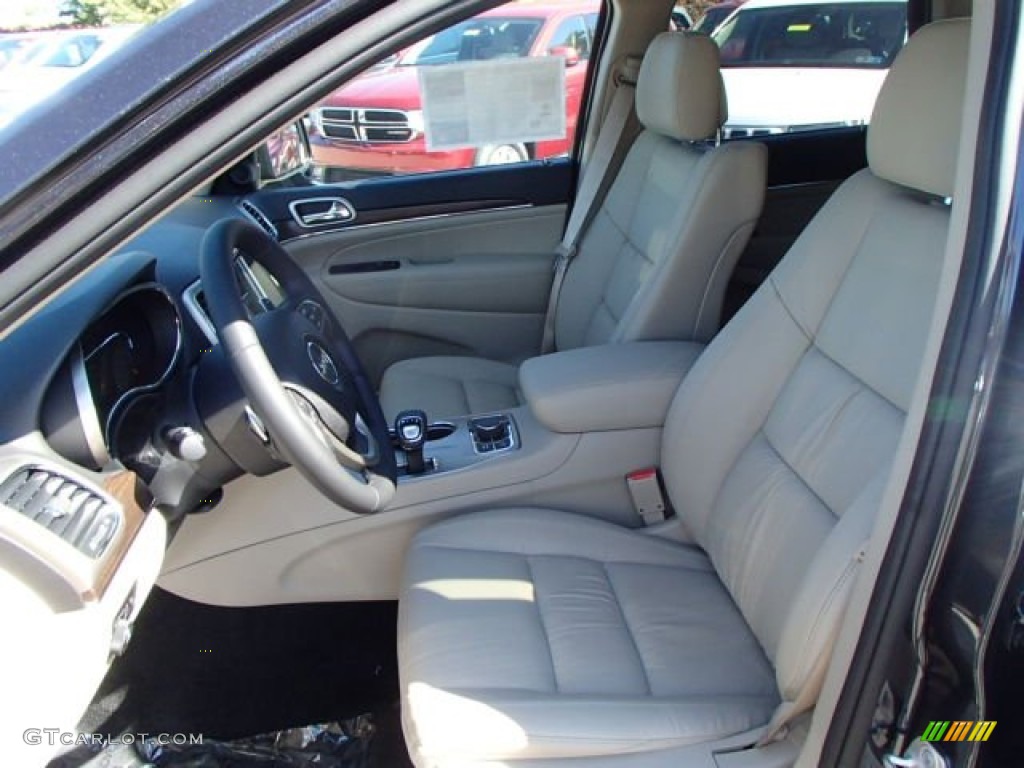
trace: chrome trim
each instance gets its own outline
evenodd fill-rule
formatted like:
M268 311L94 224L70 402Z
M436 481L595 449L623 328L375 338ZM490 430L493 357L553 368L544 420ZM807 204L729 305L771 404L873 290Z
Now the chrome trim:
M319 108L318 116L323 136L330 141L355 142L366 144L400 144L412 142L421 132L412 127L408 111L392 108L383 108L335 107L327 106ZM372 131L400 131L404 136L381 138L371 137ZM329 128L349 132L352 136L333 136L328 133ZM372 120L368 117L371 113L386 119Z
M247 218L273 237L275 240L279 239L279 233L276 227L270 219L260 208L250 201L245 199L238 200L238 206L240 210Z
M251 433L265 446L271 444L271 437L263 421L249 405L244 406L244 413L248 427Z
M253 271L251 266L236 248L233 254L235 266L241 273L250 290L254 292L263 311L267 311L268 308L272 307L272 303L263 286Z
M202 290L201 281L197 279L184 290L182 297L183 303L191 316L212 346L219 344L215 328L211 320L199 304L198 295Z
M312 367L322 380L335 389L342 389L340 372L337 365L325 347L314 339L307 339L306 344L307 355Z
M347 199L335 196L329 197L317 197L291 201L288 207L293 218L299 226L306 229L317 228L335 225L343 225L347 227L358 218L355 209ZM332 203L332 206L325 211L318 214L308 214L304 216L298 212L298 207L303 205L316 203ZM329 216L333 214L337 217L310 223L309 218L313 216Z
M495 412L486 414L472 415L467 422L467 429L469 433L470 442L474 452L477 456L486 457L519 449L521 445L515 420L508 412ZM482 419L486 419L496 417L503 418L508 422L510 444L506 447L493 449L488 451L481 451L473 429L473 422Z
M89 451L97 466L102 468L112 459L104 437L104 431L92 395L85 366L84 352L79 341L76 347L71 362L71 376L76 406Z
M387 221L348 225L340 229L324 229L314 232L309 232L282 240L281 244L338 233L340 230L345 232L366 230L371 228L392 227L407 223L476 216L489 213L532 209L537 207L530 203L483 208L477 210L461 211L450 213L431 214Z

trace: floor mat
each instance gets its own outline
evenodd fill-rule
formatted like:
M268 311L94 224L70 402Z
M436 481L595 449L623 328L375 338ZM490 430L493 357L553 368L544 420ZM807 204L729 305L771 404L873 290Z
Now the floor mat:
M111 747L123 747L123 735L154 734L169 738L202 736L204 741L228 742L315 723L345 722L366 715L374 730L362 768L411 766L402 739L398 706L396 642L397 604L392 602L293 605L246 608L222 608L195 603L157 589L150 597L136 625L134 636L126 654L115 662L79 727L81 733L103 735ZM61 757L52 768L90 765L97 752L86 748Z

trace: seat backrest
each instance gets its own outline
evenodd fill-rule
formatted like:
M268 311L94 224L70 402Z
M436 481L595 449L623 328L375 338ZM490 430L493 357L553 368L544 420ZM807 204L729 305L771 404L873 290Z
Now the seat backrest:
M970 22L959 20L936 23L921 30L898 56L880 94L868 133L869 167L841 185L756 294L710 344L677 393L663 432L663 468L672 502L712 562L775 667L781 696L788 702L818 678L828 660L862 552L870 536L921 365L942 269L960 130Z
M636 112L644 129L633 144L600 207L589 224L562 287L555 318L555 341L558 349L644 339L688 339L706 341L718 330L724 293L730 274L754 227L763 203L767 157L765 147L752 143L734 143L716 147L710 141L726 118L725 98L720 76L717 46L706 36L664 32L652 42L641 66L636 93Z

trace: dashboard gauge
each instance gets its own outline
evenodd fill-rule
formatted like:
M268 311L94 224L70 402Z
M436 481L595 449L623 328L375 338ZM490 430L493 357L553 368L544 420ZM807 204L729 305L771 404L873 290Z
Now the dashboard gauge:
M104 439L112 454L116 455L111 440L112 425L118 414L135 396L155 390L171 375L180 355L182 340L180 319L176 305L164 290L154 285L143 285L126 293L88 327L80 339L81 364L88 387L90 403L96 414L82 414L84 422L99 421Z

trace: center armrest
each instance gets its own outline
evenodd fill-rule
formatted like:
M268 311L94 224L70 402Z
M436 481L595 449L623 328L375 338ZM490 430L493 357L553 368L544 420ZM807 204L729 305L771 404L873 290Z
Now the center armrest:
M705 347L696 342L646 341L587 347L531 358L522 364L519 371L519 383L525 399L537 420L553 432L570 433L661 427L679 385Z

